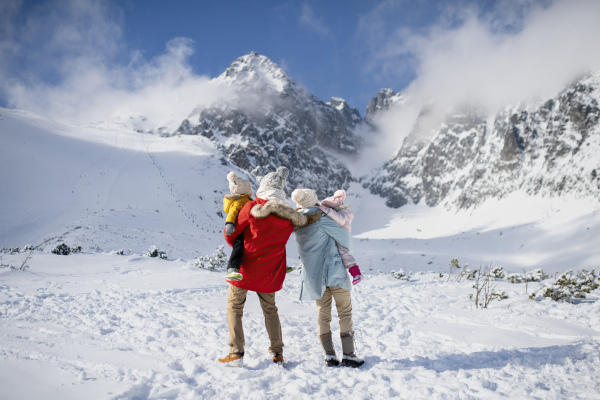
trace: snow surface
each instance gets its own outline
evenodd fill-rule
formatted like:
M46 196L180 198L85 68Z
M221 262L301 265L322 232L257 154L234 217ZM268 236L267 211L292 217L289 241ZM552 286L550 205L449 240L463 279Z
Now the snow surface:
M211 141L200 136L161 137L114 128L68 126L22 111L0 109L0 247L37 246L27 271L0 267L0 383L2 399L73 398L141 399L232 398L392 398L600 398L600 315L597 291L578 304L528 300L528 295L543 283L515 284L497 281L509 298L482 310L472 308L472 282L447 281L448 263L455 258L462 264L503 266L508 273L539 268L550 274L579 268L596 269L600 267L600 218L598 203L578 198L537 198L519 194L470 210L458 212L418 205L392 210L356 183L350 187L347 200L356 214L353 228L355 255L367 279L353 290L354 318L359 355L367 361L361 369L324 368L316 331L316 305L298 302L300 279L297 271L290 273L277 297L284 336L286 367L271 364L263 318L256 296L249 294L244 321L247 345L244 369L227 368L215 361L227 352L226 298L227 288L223 271L203 271L187 264L195 257L212 253L223 241L222 195L228 192L226 175L232 166L223 164ZM82 246L84 254L60 256L49 253L60 242ZM168 253L168 261L139 256L154 245ZM0 264L20 265L25 254L3 254ZM300 265L293 237L288 244L288 264ZM410 281L393 279L391 270L411 272ZM340 332L333 318L334 338Z
M361 369L325 368L316 332L316 304L299 302L300 276L296 271L288 274L283 289L276 295L283 331L286 367L274 365L269 357L264 319L256 296L250 292L245 308L246 355L244 368L226 367L216 361L227 353L226 297L228 286L224 280L224 271L207 271L187 266L184 261L109 254L79 254L64 256L35 252L28 271L0 269L0 344L2 397L8 399L100 399L295 398L300 399L333 398L379 399L384 398L510 398L529 399L598 398L600 391L600 302L575 304L528 300L524 284L499 283L510 297L483 310L474 310L468 296L473 282L448 282L434 273L417 274L408 282L385 276L370 275L353 290L353 312L358 353L366 360ZM338 354L341 350L336 317L332 326ZM18 262L21 256L4 256L4 262Z

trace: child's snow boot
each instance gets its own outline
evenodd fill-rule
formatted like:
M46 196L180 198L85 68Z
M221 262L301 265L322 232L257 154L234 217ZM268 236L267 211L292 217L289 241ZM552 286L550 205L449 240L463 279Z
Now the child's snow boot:
M336 355L325 355L325 365L328 367L338 366L339 365L339 361Z
M343 356L342 360L341 365L345 367L354 367L354 368L362 366L364 364L364 360L361 359L356 356L354 346L354 332L349 332L340 334L342 343Z
M320 335L320 339L323 349L325 353L325 365L329 367L334 366L339 366L339 361L336 355L333 343L332 338L331 332L326 334Z
M364 360L363 360L359 358L355 356L357 355L344 355L342 361L341 365L345 367L351 367L356 368L361 366L364 364Z
M228 281L240 281L243 279L243 275L237 269L233 268L228 268L227 271L225 279Z

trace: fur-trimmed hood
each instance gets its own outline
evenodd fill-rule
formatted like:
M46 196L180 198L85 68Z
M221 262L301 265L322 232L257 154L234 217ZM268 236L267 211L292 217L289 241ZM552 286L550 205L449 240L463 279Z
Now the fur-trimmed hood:
M288 220L291 222L295 229L301 228L311 224L319 220L324 213L320 212L307 215L294 210L291 206L284 202L275 200L269 200L263 205L257 204L252 207L251 214L254 217L258 219L262 219L272 215Z

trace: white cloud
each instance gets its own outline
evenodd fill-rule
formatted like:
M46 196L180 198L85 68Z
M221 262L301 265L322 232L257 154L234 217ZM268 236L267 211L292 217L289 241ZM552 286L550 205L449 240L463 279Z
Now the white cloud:
M154 128L165 125L172 128L187 116L193 106L212 102L221 92L209 78L194 74L188 61L193 52L193 41L185 38L176 38L167 43L164 53L147 61L139 51L128 52L123 43L119 9L109 9L106 2L94 0L72 0L68 1L49 1L34 9L23 23L17 24L17 18L10 19L12 35L3 35L0 50L8 61L0 65L1 86L10 106L30 110L56 119L79 124L95 122L117 117L123 118L144 116L148 127Z
M303 2L302 7L302 11L300 17L300 21L302 25L322 36L327 37L332 35L326 25L323 23L322 18L318 18L314 13L313 9L307 4Z
M506 105L554 95L572 81L591 69L600 67L600 2L592 0L559 0L554 2L518 1L501 1L493 11L484 13L474 8L448 9L445 16L425 33L416 33L398 26L381 45L372 49L373 62L369 67L370 73L380 74L391 80L398 80L406 71L406 62L413 63L417 78L404 90L413 104L434 103L441 112L467 103L488 111L494 111ZM396 130L398 123L404 118L416 118L412 111L387 118L393 122L383 126L392 138L403 138L409 132ZM381 9L368 17L371 24L381 17ZM385 37L381 32L375 31L379 38Z

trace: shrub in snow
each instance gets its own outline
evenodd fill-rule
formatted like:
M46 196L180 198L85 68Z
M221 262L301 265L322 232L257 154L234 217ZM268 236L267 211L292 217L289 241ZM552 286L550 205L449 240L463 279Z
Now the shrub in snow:
M537 269L526 273L526 275L527 281L532 282L540 282L551 277L551 276L543 272L542 269Z
M2 253L12 254L16 254L27 251L31 251L34 250L32 245L27 245L22 249L18 247L2 248L0 251Z
M32 256L33 250L30 250L23 258L20 266L18 267L14 265L10 264L4 264L2 261L2 257L0 257L0 267L3 267L13 269L19 269L25 271L28 267L29 269L29 261L31 260Z
M163 259L167 259L167 255L165 251L160 250L155 246L151 246L149 250L148 251L143 253L144 256L151 257L155 258L156 257Z
M449 268L448 281L449 281L454 271L461 268L459 264L457 259L453 259L450 261Z
M542 295L556 301L567 301L572 298L585 298L586 294L596 289L600 286L600 282L594 270L589 271L584 269L574 274L572 270L570 270L558 276L554 283L544 289ZM531 298L535 298L534 294Z
M477 276L478 270L472 270L468 268L468 264L464 264L466 265L461 269L459 274L457 278L458 283L459 282L464 278L468 280L475 280Z
M391 276L396 279L404 280L408 281L410 279L410 275L406 274L403 268L398 271L392 270L390 273Z
M506 280L510 283L516 284L525 282L525 278L522 274L516 273L512 273L506 276Z
M50 251L54 254L61 255L68 255L72 253L78 253L82 250L81 246L77 246L71 247L68 246L64 243L62 243L58 245L53 249Z
M492 270L491 266L484 266L474 271L476 276L472 279L476 282L473 287L476 291L475 295L470 295L470 298L475 302L476 308L487 308L491 301L496 300L500 301L509 297L504 292L498 293L494 284L496 277L492 274Z
M449 281L453 273L456 269L460 271L455 279L458 283L463 279L474 280L477 274L477 270L472 270L468 268L468 262L461 268L457 259L453 259L450 263L450 268L449 272L448 281Z
M524 274L516 273L509 274L506 278L508 282L514 284L532 282L540 282L547 279L551 277L551 276L543 272L542 269L535 269Z
M226 268L228 262L228 258L224 251L224 245L220 245L215 251L212 256L207 255L200 257L196 258L188 263L190 265L199 268L211 270Z
M494 267L491 271L490 275L494 278L498 279L502 279L505 278L505 272L503 271L503 267Z

